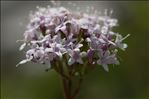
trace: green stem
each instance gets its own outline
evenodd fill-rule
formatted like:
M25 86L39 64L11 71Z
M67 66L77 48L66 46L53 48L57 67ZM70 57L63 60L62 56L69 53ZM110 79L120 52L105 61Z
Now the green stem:
M62 78L63 87L64 97L67 99L68 99L68 95L67 86L66 82L64 78Z
M70 78L68 76L64 74L62 70L59 70L60 68L56 66L54 67L55 71L63 78L68 79Z
M81 84L83 80L82 74L80 73L79 72L80 76L79 74L80 77L77 85L75 89L73 87L73 79L75 71L75 67L74 65L72 66L68 66L65 61L67 60L58 60L56 63L56 65L54 67L55 70L61 77L63 88L64 95L65 99L75 99L79 92ZM64 71L66 70L69 72ZM74 85L76 85L75 83ZM64 63L66 64L63 64ZM65 67L67 68L64 68Z
M80 78L78 84L78 85L74 92L72 96L72 99L75 99L78 94L80 90L81 85L83 81L83 78Z

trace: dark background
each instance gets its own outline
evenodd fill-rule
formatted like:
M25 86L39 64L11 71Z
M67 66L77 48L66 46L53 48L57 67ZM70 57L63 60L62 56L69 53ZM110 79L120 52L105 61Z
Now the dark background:
M125 51L120 51L119 55L121 58L121 64L118 66L110 67L110 72L105 72L102 67L98 67L87 75L84 82L78 99L149 99L149 37L149 2L147 1L105 1L78 1L74 2L77 6L73 6L67 5L67 1L63 1L61 5L67 7L70 9L74 10L78 7L80 7L82 11L85 11L87 6L93 6L100 11L104 11L104 9L113 9L114 11L113 17L117 18L119 21L119 26L113 30L123 35L131 34L131 36L125 40L129 47ZM2 1L1 4L1 99L62 99L62 91L61 82L58 75L53 71L48 72L44 72L45 66L41 65L37 65L33 63L28 63L16 68L15 65L24 58L24 52L19 52L18 48L22 43L16 43L16 40L23 39L23 33L28 22L28 15L31 10L35 10L37 5L45 7L48 5L51 5L51 2L45 1L27 1L29 2L21 1Z

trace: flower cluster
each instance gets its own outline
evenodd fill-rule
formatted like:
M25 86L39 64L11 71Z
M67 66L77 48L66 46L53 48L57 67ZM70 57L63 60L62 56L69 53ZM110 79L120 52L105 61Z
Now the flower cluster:
M19 63L17 65L23 64L30 61L37 63L45 64L49 64L50 68L52 65L51 66L52 61L56 61L58 59L62 59L66 58L67 62L68 65L79 64L84 64L84 60L85 61L89 64L101 65L107 71L109 70L108 67L109 64L119 64L119 62L117 58L117 54L118 48L125 50L126 47L127 49L127 44L123 43L122 41L129 36L129 34L123 38L120 34L113 32L112 29L113 27L117 26L117 19L111 18L111 17L107 15L99 16L94 15L90 15L83 13L79 13L71 12L65 8L63 7L51 8L47 7L49 8L38 8L38 11L30 15L30 21L24 34L24 43L21 45L20 50L24 50L24 47L28 46L28 51L26 51L26 59L23 60Z

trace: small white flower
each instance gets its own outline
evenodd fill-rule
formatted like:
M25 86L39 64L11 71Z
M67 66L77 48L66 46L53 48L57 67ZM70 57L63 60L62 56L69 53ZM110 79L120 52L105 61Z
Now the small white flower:
M38 37L36 33L36 30L32 29L25 31L24 36L25 41L30 41L39 39L38 38Z
M102 28L101 26L101 33L106 34L108 33L108 27L107 26L103 26Z
M109 71L108 66L108 64L119 64L119 62L116 57L116 53L110 54L110 51L105 51L105 52L102 50L100 50L98 54L99 58L97 61L97 64L102 65L103 68L107 71Z
M116 38L115 42L116 46L122 49L123 50L125 50L127 48L127 44L125 43L123 43L121 42L129 36L131 35L129 34L127 35L123 38L120 34L116 34Z
M71 64L78 63L83 64L82 57L81 59L82 56L79 49L72 49L74 50L70 50L69 56L70 54L70 59L68 61L68 65L73 65Z

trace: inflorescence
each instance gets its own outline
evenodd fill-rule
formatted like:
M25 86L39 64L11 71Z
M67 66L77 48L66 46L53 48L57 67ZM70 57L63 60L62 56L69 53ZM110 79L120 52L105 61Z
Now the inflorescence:
M117 53L119 48L123 50L127 49L127 44L123 43L123 40L129 36L129 33L127 36L123 37L118 33L112 32L112 28L118 25L117 23L117 19L111 18L111 15L106 15L108 14L101 16L93 15L89 15L85 13L77 13L70 11L67 9L63 7L58 7L50 8L52 7L49 7L45 8L38 8L38 11L30 15L30 21L24 34L24 38L23 42L25 42L20 46L20 50L22 50L27 46L28 50L26 52L26 59L23 60L17 64L17 66L25 63L31 61L36 63L47 64L49 65L49 69L50 68L54 67L53 62L57 62L55 61L60 60L66 59L67 65L80 64L80 65L86 63L93 65L101 65L107 71L109 71L108 66L108 65L113 64L119 64L118 58L117 57Z

